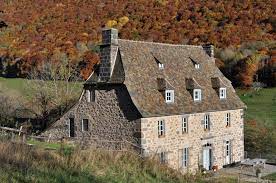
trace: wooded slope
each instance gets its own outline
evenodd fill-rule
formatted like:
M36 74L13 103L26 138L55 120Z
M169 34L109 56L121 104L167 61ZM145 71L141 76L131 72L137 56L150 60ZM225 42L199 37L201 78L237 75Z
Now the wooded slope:
M142 0L136 1L114 0L63 0L59 1L53 0L1 0L0 5L0 40L0 57L4 60L10 62L5 67L9 66L10 74L15 73L16 76L26 76L27 72L34 66L38 67L42 62L49 61L69 61L80 66L82 75L85 79L91 71L92 65L98 62L98 58L95 52L99 49L95 45L100 42L101 36L101 28L106 26L119 28L120 38L172 43L189 44L194 44L213 43L216 47L223 48L231 46L238 47L244 42L275 40L276 36L275 3L269 0L245 1L200 1L176 0L172 1L166 0Z

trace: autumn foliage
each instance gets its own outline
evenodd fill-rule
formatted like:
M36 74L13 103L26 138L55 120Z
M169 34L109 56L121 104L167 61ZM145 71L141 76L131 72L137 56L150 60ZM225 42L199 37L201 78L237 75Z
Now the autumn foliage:
M44 62L55 59L56 54L60 54L59 58L72 60L72 62L79 65L80 72L83 78L87 78L93 67L99 60L97 53L97 45L101 40L101 27L115 27L119 29L121 38L128 39L173 43L188 44L195 44L212 43L218 48L225 48L230 46L239 47L243 42L275 40L275 9L272 1L263 0L257 1L203 1L197 0L193 1L181 0L142 0L136 1L114 0L103 1L101 0L84 0L80 1L74 0L63 0L59 1L51 0L22 0L18 1L12 0L7 1L3 0L0 3L0 55L1 61L6 63L0 64L0 68L5 71L7 76L16 75L24 78L31 68L38 67ZM251 73L252 68L245 72ZM251 79L243 77L246 81Z

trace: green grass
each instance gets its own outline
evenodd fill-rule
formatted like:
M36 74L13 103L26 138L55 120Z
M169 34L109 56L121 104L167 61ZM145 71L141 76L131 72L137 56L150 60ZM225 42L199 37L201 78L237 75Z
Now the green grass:
M36 140L30 139L31 140L27 140L27 143L31 145L33 145L40 148L49 149L56 150L60 150L61 148L70 150L71 149L75 146L71 145L58 143L52 143L52 142L50 143Z
M264 89L259 90L261 91L247 90L238 90L237 94L238 93L243 102L247 105L247 109L245 113L245 118L248 119L254 119L258 121L258 122L272 124L272 125L276 125L276 88L266 88Z
M43 183L54 182L58 183L62 182L66 183L75 182L75 183L80 182L84 183L88 182L103 183L122 183L126 182L137 183L182 183L191 182L200 183L215 182L234 183L236 179L232 177L217 177L213 179L209 177L205 177L199 174L193 175L184 175L177 171L171 169L165 166L161 165L156 161L152 159L143 159L134 153L124 152L112 152L108 151L91 149L83 150L77 147L72 148L70 153L64 153L63 150L54 150L50 151L45 149L46 145L39 142L32 142L38 145L31 147L23 144L11 143L12 142L2 140L0 143L0 177L1 183L10 182L20 183L37 182ZM51 144L50 146L58 147L55 145Z
M6 78L0 77L0 92L2 88L3 92L12 93L19 97L23 97L25 99L29 99L30 95L31 97L33 93L32 87L30 87L28 86L32 83L31 80L24 79L20 78ZM74 86L74 91L79 94L81 93L82 87L82 83L77 81L76 86Z
M271 180L272 181L276 181L276 173L273 173L268 175L264 177L262 178L264 179Z

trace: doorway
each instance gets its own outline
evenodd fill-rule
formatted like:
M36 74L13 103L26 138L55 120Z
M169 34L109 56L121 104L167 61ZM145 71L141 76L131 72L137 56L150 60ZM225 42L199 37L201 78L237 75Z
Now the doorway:
M225 148L226 146L225 152L226 150L225 163L226 165L231 164L231 149L230 142L228 139L226 142Z
M203 148L203 168L207 170L211 170L212 166L212 153L211 144L208 144L208 143L204 145Z

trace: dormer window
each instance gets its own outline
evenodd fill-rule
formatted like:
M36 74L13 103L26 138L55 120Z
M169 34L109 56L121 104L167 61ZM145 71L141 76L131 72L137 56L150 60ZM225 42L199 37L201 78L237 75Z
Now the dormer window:
M193 91L193 95L194 101L201 101L201 97L202 99L201 94L201 89L194 89Z
M95 90L86 90L86 94L87 102L95 102Z
M189 57L195 68L195 69L199 69L200 68L200 64L192 58L190 57Z
M166 103L173 103L174 101L174 90L167 90L166 89L165 94Z
M219 92L220 99L226 99L226 88L221 88L220 87Z
M164 69L164 64L160 63L158 63L159 68L160 70Z

